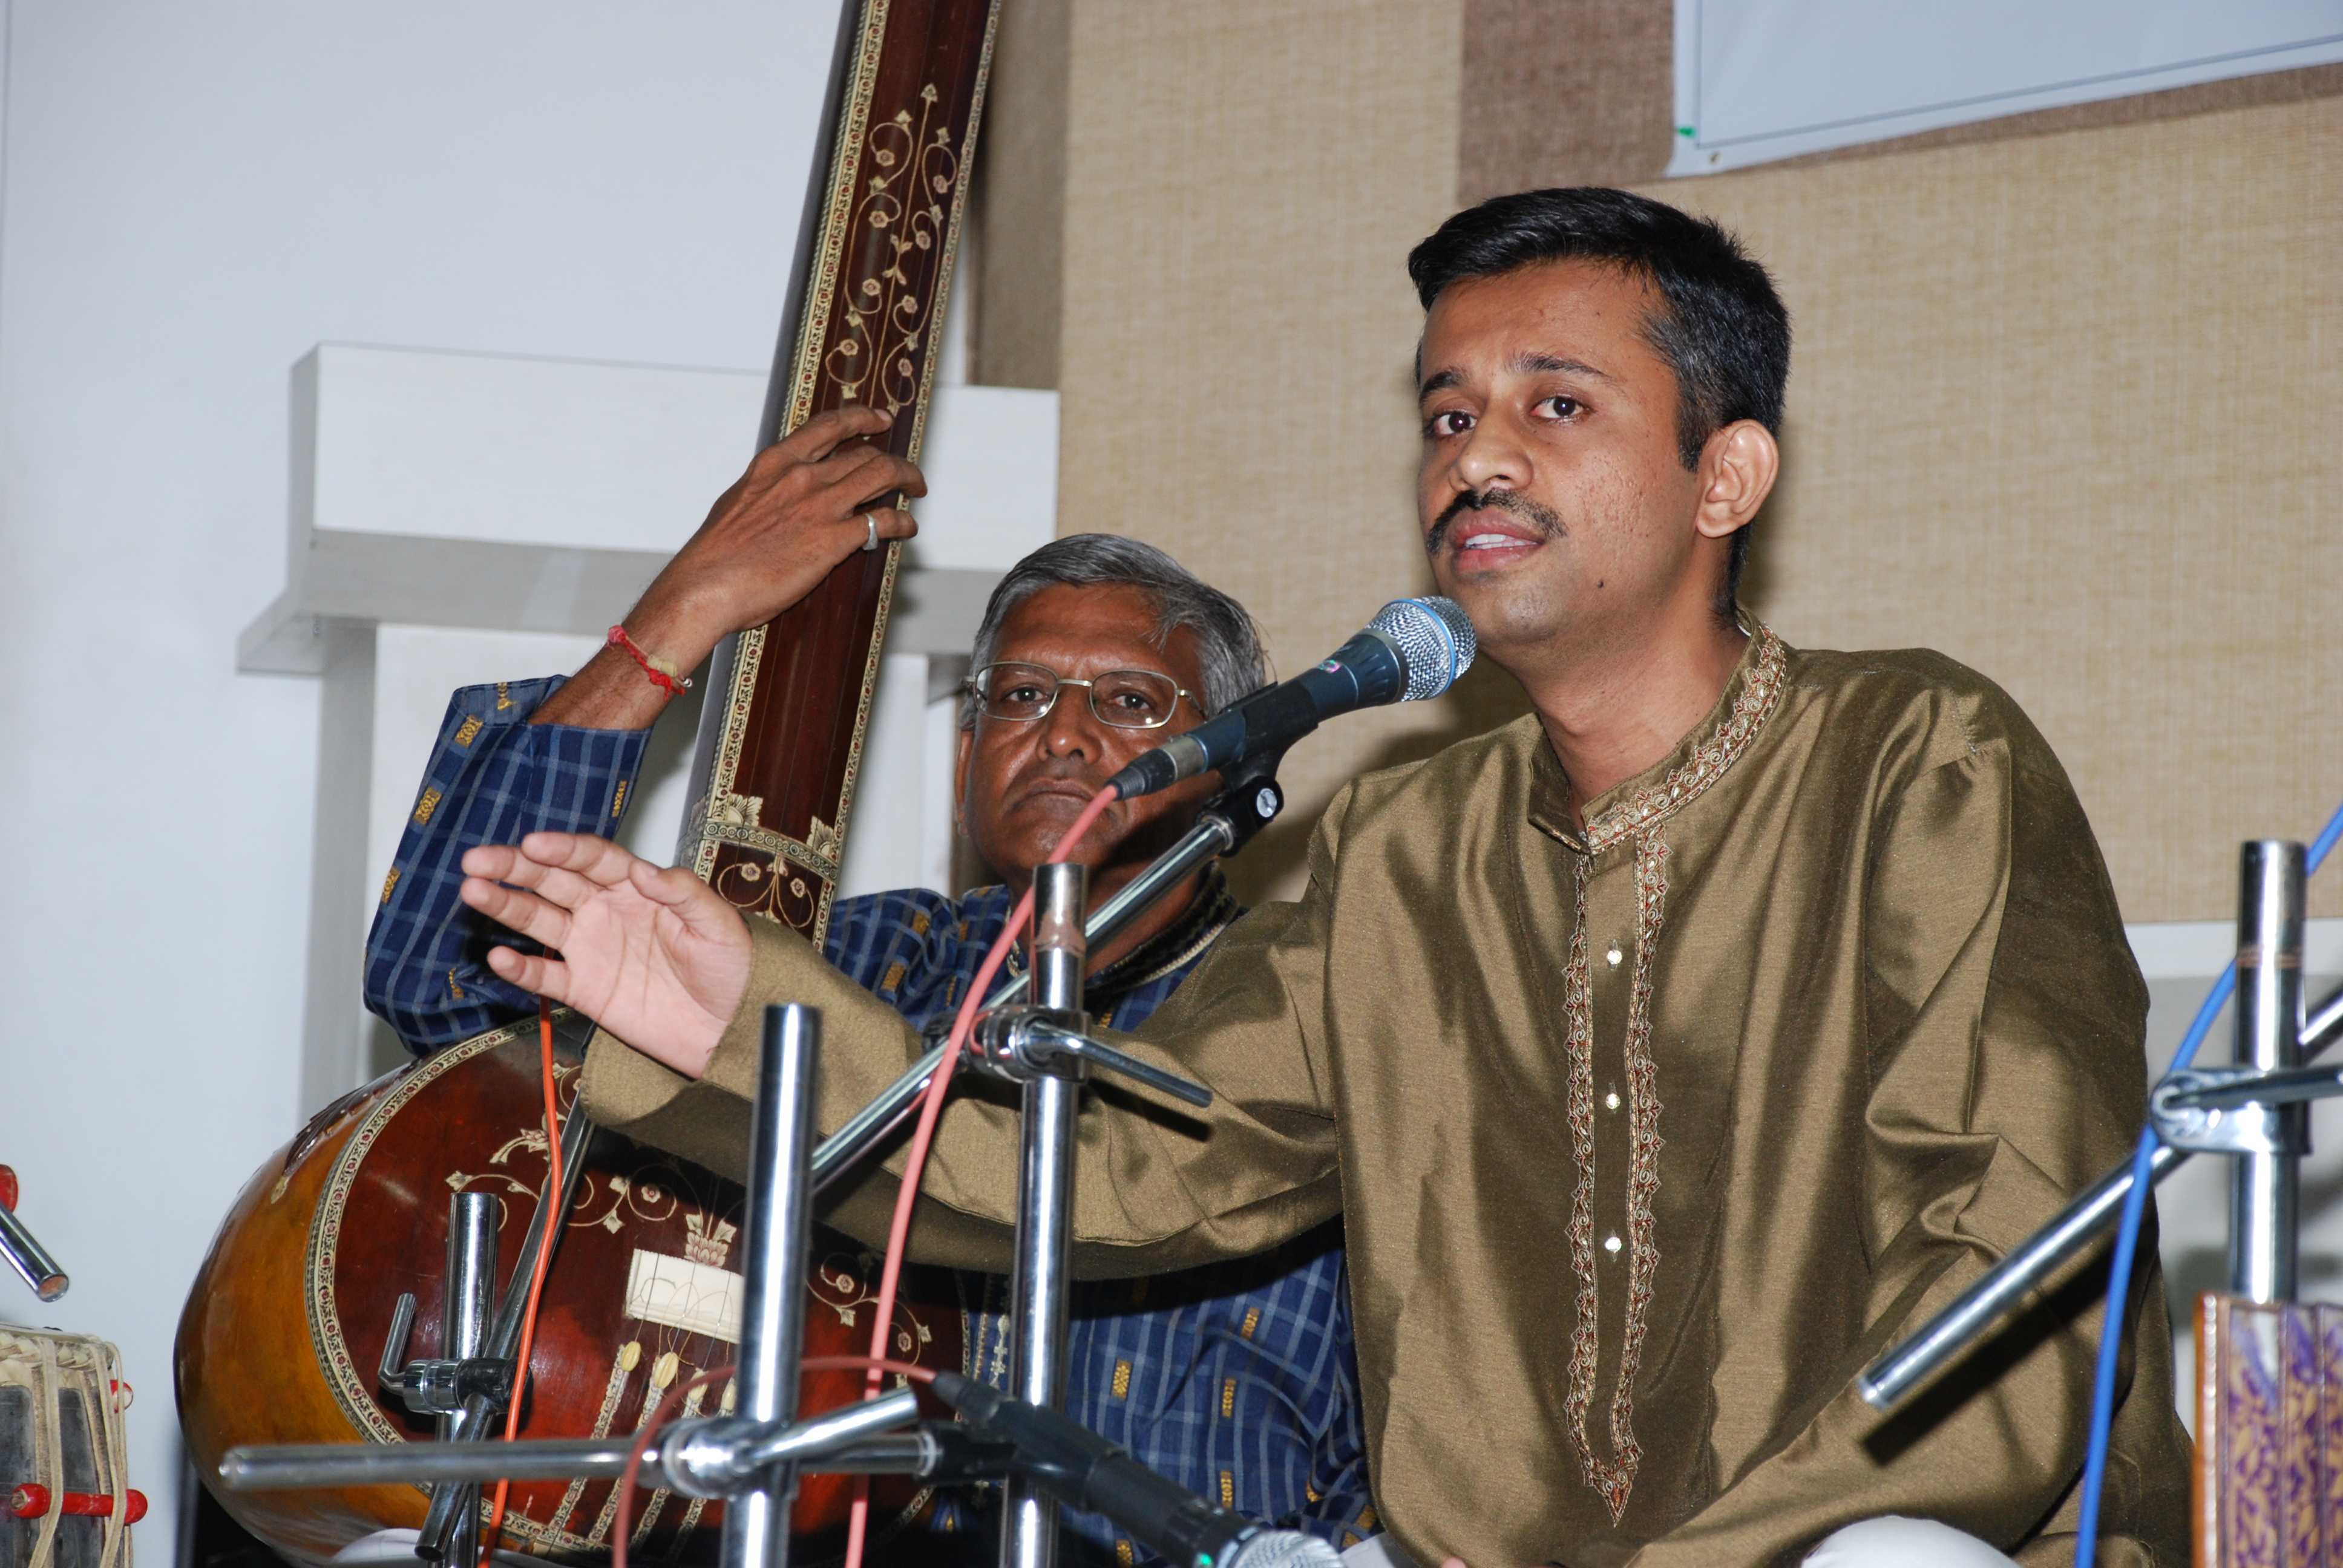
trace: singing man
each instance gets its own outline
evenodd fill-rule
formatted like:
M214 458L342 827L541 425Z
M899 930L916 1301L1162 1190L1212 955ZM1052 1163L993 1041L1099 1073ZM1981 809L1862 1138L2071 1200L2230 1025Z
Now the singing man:
M1588 1568L2071 1561L2098 1312L2065 1300L2036 1313L1901 1415L1879 1417L1849 1387L1866 1360L1943 1306L2129 1149L2144 1112L2144 992L2096 840L2056 756L2013 701L1987 679L1936 653L1796 650L1737 605L1751 524L1774 485L1791 335L1765 271L1719 227L1628 192L1574 188L1506 196L1453 216L1408 258L1423 306L1417 524L1434 574L1534 708L1521 721L1346 788L1319 825L1305 896L1243 920L1134 1043L1219 1091L1202 1123L1103 1103L1085 1114L1077 1188L1078 1267L1123 1276L1253 1251L1343 1211L1375 1499L1393 1537L1418 1561ZM467 901L561 952L561 961L499 951L497 970L597 1017L586 1094L600 1119L733 1169L764 1003L798 1000L825 1013L824 1126L836 1126L912 1059L918 1039L777 925L742 920L685 873L634 865L598 840L553 836L469 856ZM2185 1464L2159 1280L2149 1268L2127 1304L2133 1356L2115 1421L2100 1562L2184 1562ZM933 1256L997 1262L1017 1170L1011 1120L973 1104L947 1115L923 1187ZM850 1230L877 1235L892 1194L875 1180L840 1214ZM692 938L657 947L652 912Z
M536 999L486 966L496 928L457 901L465 851L545 829L610 833L622 817L652 724L673 694L636 651L679 673L695 667L724 633L770 619L865 541L913 533L909 515L861 504L881 491L925 492L916 467L847 440L884 427L885 416L860 407L819 417L759 458L622 623L637 648L606 647L575 678L469 688L454 695L423 789L439 791L427 820L407 827L367 947L367 999L418 1052L450 1044L525 1014ZM840 900L826 938L827 961L914 1030L951 1016L1031 873L1096 787L1140 752L1217 712L1264 678L1260 635L1246 610L1151 546L1107 535L1055 539L1012 567L992 596L976 639L958 755L959 825L997 882L955 900L921 888ZM1186 1486L1342 1545L1373 1533L1340 1227L1328 1221L1248 1255L1156 1279L1085 1284L1072 1298L1068 1411ZM1135 1029L1182 984L1239 911L1216 865L1207 867L1091 957L1085 991L1101 1020ZM1097 887L1111 893L1190 826L1213 787L1209 779L1111 813L1081 852ZM1005 1387L1008 1372L1007 1281L962 1275L969 1372ZM1070 1515L1069 1561L1102 1566L1154 1560L1101 1516ZM929 1523L987 1562L999 1531L984 1499L943 1493ZM941 1543L902 1543L920 1561L937 1560Z

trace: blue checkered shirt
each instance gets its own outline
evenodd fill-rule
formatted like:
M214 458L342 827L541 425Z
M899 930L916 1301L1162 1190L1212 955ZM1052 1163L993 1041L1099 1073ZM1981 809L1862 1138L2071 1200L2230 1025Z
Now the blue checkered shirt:
M1331 1223L1261 1257L1135 1280L1081 1283L1072 1296L1068 1360L1068 1414L1192 1491L1257 1517L1348 1544L1378 1528L1370 1499L1340 1226ZM456 693L384 890L366 954L366 1000L419 1053L465 1039L533 1010L536 997L498 979L485 965L487 948L510 939L458 900L462 851L542 829L609 834L622 817L649 733L528 725L528 715L561 683L558 678L465 689ZM830 962L920 1028L955 1009L1011 910L1007 890L994 886L954 900L924 889L841 900L834 907L825 950ZM1187 978L1233 910L1216 879L1191 918L1093 980L1093 1010L1116 1030L1134 1029ZM1005 1387L1009 1369L1004 1279L961 1275L969 1372ZM1101 1515L1068 1514L1067 1560L1088 1565L1155 1561ZM997 1527L994 1493L941 1495L931 1527L980 1543Z

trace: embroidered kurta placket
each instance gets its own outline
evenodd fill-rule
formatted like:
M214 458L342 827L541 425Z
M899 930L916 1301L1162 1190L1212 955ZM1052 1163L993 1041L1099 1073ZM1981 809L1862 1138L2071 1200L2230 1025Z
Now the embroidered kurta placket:
M1614 1524L1624 1516L1643 1452L1634 1433L1634 1394L1660 1261L1652 1206L1659 1186L1662 1103L1652 1041L1652 1005L1665 913L1668 819L1716 781L1755 739L1778 702L1785 654L1778 638L1763 628L1738 696L1708 734L1694 738L1689 757L1655 784L1591 802L1584 832L1545 800L1532 814L1533 822L1572 850L1574 893L1564 998L1568 1068L1567 1114L1577 1178L1566 1230L1576 1291L1569 1362L1568 1422L1585 1481L1604 1500Z

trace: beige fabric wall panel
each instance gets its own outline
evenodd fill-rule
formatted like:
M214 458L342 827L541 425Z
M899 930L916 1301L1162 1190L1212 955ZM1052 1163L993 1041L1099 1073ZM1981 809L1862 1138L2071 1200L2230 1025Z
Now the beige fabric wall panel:
M1153 541L1244 601L1262 620L1280 669L1289 674L1329 652L1387 599L1429 587L1410 499L1416 443L1410 370L1421 315L1403 271L1404 254L1454 206L1460 0L1074 0L1071 35L1059 531L1108 530ZM1290 818L1232 867L1247 895L1297 889L1302 837L1338 783L1364 768L1438 744L1425 730L1473 725L1442 703L1350 717L1296 749L1286 768Z
M1756 526L1753 604L1791 641L1814 646L1934 646L1985 671L2020 699L2064 759L2103 842L2127 920L2220 920L2235 913L2236 842L2249 836L2310 837L2343 790L2343 726L2333 722L2343 670L2336 595L2343 587L2343 447L2334 432L2343 403L2343 212L2335 199L2343 157L2343 101L2328 98L2157 122L1772 169L1646 188L1735 226L1775 273L1797 324L1783 486ZM2313 885L2314 913L2343 913L2343 873Z
M976 184L975 308L971 316L971 378L980 384L1047 389L1058 387L1061 321L1069 0L1003 0L984 125L980 137Z

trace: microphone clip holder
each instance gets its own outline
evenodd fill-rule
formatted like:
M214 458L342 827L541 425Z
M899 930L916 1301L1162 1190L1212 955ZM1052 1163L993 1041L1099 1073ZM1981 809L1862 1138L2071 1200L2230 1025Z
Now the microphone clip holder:
M1275 776L1291 743L1243 758L1222 771L1222 789L1200 814L1199 822L1216 821L1226 828L1224 854L1233 854L1282 813L1286 799ZM1266 686L1231 705L1230 712L1241 709L1277 689Z
M1152 904L1214 859L1234 853L1282 812L1286 799L1275 778L1282 749L1234 763L1225 775L1222 791L1200 812L1194 824L1133 880L1086 913L1083 936L1093 949L1110 940ZM810 1169L817 1193L845 1175L910 1121L944 1052L951 1020L948 1013L930 1022L927 1036L929 1048L913 1066L819 1146ZM1016 1002L1030 992L1031 975L1015 977L993 994L996 1007Z

